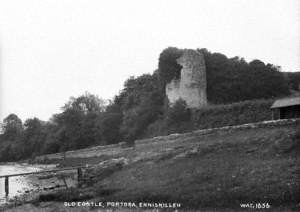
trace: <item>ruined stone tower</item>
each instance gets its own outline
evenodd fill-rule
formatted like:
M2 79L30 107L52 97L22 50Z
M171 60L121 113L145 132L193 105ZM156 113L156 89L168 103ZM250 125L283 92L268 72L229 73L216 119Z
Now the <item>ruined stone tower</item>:
M204 58L203 54L197 51L189 49L185 49L181 57L177 59L177 63L182 66L180 77L179 79L174 79L166 85L166 94L171 105L175 103L179 99L185 100L188 108L199 108L207 105L207 97L206 90L207 86L206 77L206 70Z

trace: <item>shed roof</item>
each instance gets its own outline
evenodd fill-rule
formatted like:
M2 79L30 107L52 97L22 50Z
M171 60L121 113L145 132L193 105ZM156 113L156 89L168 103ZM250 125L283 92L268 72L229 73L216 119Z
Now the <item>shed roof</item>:
M287 98L276 100L271 107L272 108L278 108L291 106L300 105L300 97L294 97L292 98Z

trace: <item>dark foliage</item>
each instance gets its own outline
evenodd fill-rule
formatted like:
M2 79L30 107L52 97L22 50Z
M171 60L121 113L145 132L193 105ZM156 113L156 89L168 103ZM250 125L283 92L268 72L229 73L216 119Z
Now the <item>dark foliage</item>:
M54 115L49 122L43 122L36 118L26 120L23 127L21 120L14 114L9 115L4 121L3 128L3 134L1 137L0 153L1 151L1 160L15 160L32 157L36 155L82 148L93 145L100 144L101 138L97 137L99 133L97 127L98 120L104 112L105 109L103 100L94 95L87 93L76 98L71 97L67 104L62 108L62 112Z
M35 154L39 154L42 152L43 144L44 141L46 137L46 132L43 125L46 124L37 118L32 118L34 119L27 119L24 124L24 131L21 138L22 143L24 143L23 151L22 155L26 155L31 156Z
M2 136L4 140L12 140L12 141L16 140L21 133L22 133L23 129L23 127L21 119L15 114L9 114L3 121L2 127L3 133L3 135Z
M166 122L168 125L171 124L176 123L180 123L185 121L189 121L191 116L191 112L190 111L187 107L186 103L184 100L180 99L181 100L176 101L174 105L167 110L166 115Z
M194 115L194 119L195 127L198 129L212 128L226 126L237 125L262 121L268 120L272 119L270 108L274 100L270 99L271 100L263 100L247 101L225 105L218 105L205 108L197 110Z
M158 71L159 79L160 82L163 89L164 89L165 85L173 79L178 79L180 76L180 71L182 67L176 61L182 54L182 50L179 49L174 47L169 47L162 51L162 52L159 57Z
M118 97L122 99L120 106L124 115L123 120L121 127L121 131L126 141L130 142L139 137L140 137L149 124L155 121L162 113L162 109L164 101L164 94L159 90L159 86L158 77L156 73L152 75L143 75L139 77L135 78L131 78L125 82L124 88Z
M207 91L208 101L215 104L220 104L229 103L253 99L272 98L287 95L289 94L289 90L287 82L282 73L278 71L278 67L271 64L265 65L262 61L254 60L248 63L242 58L237 57L229 58L222 54L218 53L212 53L203 48L197 51L200 51L204 54L207 73Z
M202 129L212 128L250 123L262 121L271 120L272 118L270 107L274 100L270 99L271 100L257 100L247 101L236 103L224 105L220 105L208 106L208 107L193 111L192 115L184 106L184 103L179 103L176 107L169 110L167 117L164 119L160 119L149 125L144 135L146 137L152 137L162 135L166 135L176 133L189 132L193 130Z
M288 82L288 83L291 89L294 90L299 91L300 89L300 72L289 72L285 73L285 74L287 78Z
M112 144L120 142L122 139L122 137L120 133L120 128L122 121L122 114L120 113L104 113L103 115L99 117L96 126L97 131L99 140L101 140L101 144L105 145L110 144Z

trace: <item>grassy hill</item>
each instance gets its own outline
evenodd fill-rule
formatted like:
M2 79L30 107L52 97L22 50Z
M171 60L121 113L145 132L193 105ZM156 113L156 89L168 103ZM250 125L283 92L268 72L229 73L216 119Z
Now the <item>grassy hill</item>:
M183 209L203 209L203 211L246 211L239 204L254 203L268 203L272 209L266 211L299 211L300 183L300 121L283 121L275 122L264 122L256 124L248 124L235 127L226 127L217 129L201 130L183 134L176 134L137 141L135 148L110 147L116 151L103 151L101 155L81 159L86 163L98 164L91 168L88 168L84 174L86 181L84 188L77 192L73 190L55 194L50 197L42 196L39 201L54 200L61 201L81 199L92 199L98 201L163 202L176 202L181 203ZM80 160L74 157L66 160L74 165ZM88 151L95 152L95 148L82 150L87 155ZM60 203L53 203L56 207Z
M238 208L240 203L268 203L273 207L295 205L300 201L300 161L300 141L294 139L296 127L300 128L299 124L295 126L285 126L270 128L265 128L220 132L208 135L198 136L191 136L171 142L167 145L162 143L153 145L154 152L165 151L169 148L168 153L154 156L136 163L117 172L97 183L97 191L99 195L103 194L103 190L109 190L108 195L100 198L107 199L134 201L150 201L159 202L163 201L181 202L184 207L191 208L231 207ZM138 148L134 151L139 152L143 150Z

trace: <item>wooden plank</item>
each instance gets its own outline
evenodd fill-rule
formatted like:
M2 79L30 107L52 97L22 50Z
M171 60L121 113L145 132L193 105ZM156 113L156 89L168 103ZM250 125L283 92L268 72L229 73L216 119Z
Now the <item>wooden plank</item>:
M68 186L64 176L62 176L63 181L66 188L68 188Z
M73 167L58 169L49 170L41 171L31 172L16 174L5 175L1 175L0 178L13 177L18 176L22 176L36 174L48 173L53 172L57 172L69 170L75 170L79 168L87 168L84 166L81 166L77 167Z

